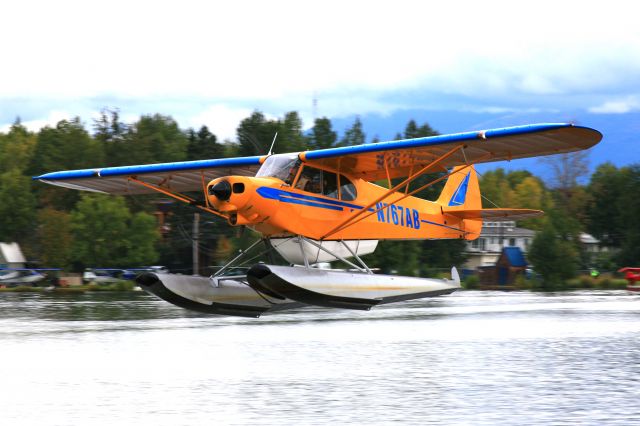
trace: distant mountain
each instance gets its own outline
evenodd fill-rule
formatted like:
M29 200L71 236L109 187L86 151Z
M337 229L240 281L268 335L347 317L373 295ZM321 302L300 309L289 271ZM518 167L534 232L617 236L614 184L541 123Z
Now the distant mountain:
M382 141L394 139L397 133L402 133L409 120L414 119L418 125L426 123L442 134L546 122L569 122L594 128L604 134L603 141L590 150L590 166L592 170L600 164L608 161L619 167L640 162L640 111L622 114L594 114L582 111L576 112L542 113L538 112L510 114L481 113L452 111L402 110L389 115L369 114L359 116L369 143L376 136ZM548 165L535 158L503 162L499 162L477 167L481 171L501 167L509 170L526 169L539 176L546 177ZM332 119L333 128L341 134L350 127L355 119L355 115L347 118Z

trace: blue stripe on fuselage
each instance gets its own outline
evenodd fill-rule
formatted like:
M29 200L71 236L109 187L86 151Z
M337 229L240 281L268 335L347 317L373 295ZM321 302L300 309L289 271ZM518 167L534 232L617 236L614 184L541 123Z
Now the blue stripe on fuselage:
M295 204L306 205L314 207L319 207L328 209L341 211L345 208L356 209L362 209L362 206L349 203L337 200L329 199L286 191L270 187L259 187L256 192L262 197ZM369 211L373 211L373 209L369 209Z

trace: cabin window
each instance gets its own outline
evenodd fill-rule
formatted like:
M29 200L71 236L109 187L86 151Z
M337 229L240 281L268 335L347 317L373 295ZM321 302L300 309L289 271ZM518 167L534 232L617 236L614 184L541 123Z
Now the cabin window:
M331 172L322 171L323 179L323 195L333 198L338 198L338 179L336 174Z
M267 158L256 174L256 177L274 177L284 181L285 184L291 185L296 175L300 165L297 155L288 155L272 155Z
M516 245L516 241L515 238L510 238L509 241L509 246L514 246Z
M309 192L320 194L322 191L321 185L322 179L322 171L311 167L305 166L300 174L300 175L295 186L298 189Z
M309 192L322 195L333 198L338 198L338 188L337 175L331 172L322 170L308 166L304 166L295 186L298 189Z
M347 178L343 175L340 175L340 189L341 199L347 201L354 201L357 197L357 193L355 185Z

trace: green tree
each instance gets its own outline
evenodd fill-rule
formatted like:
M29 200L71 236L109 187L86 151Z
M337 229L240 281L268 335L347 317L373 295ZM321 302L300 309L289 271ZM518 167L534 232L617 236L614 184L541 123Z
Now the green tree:
M483 199L482 203L484 208L507 207L511 207L508 200L511 189L507 176L503 168L497 168L483 173L480 179L479 183Z
M151 225L154 220L152 216L142 212L132 216L122 197L106 196L99 194L83 194L76 207L72 212L72 226L74 239L72 257L77 264L86 266L117 267L153 263L157 258L157 253L153 248L159 237L157 230Z
M545 211L553 208L553 202L552 198L545 188L544 184L540 179L533 176L528 176L516 184L513 190L513 195L510 197L513 201L513 205L508 207L532 209ZM544 215L543 216L519 221L520 226L537 231L542 229L548 220L548 216Z
M36 144L36 136L31 132L29 132L18 120L11 126L10 130L6 135L0 134L0 171L4 172L15 169L22 171L26 170L31 160Z
M356 117L352 126L348 128L338 144L338 146L348 146L359 145L364 144L366 140L366 136L363 130L362 123L359 117Z
M408 139L419 138L438 135L439 133L432 128L428 123L425 123L420 126L416 124L415 120L411 119L407 124L405 128L404 135L404 139Z
M243 156L264 155L268 153L275 136L277 132L277 136L273 150L273 153L281 153L301 151L306 150L306 139L302 132L302 122L297 112L290 112L286 113L283 120L268 120L260 111L254 111L251 116L241 121L237 129L237 133L239 144L239 155Z
M156 262L160 255L155 248L160 236L158 231L155 217L144 212L139 212L132 215L130 222L128 234L129 244L129 250L126 261L127 265L148 265Z
M85 129L79 118L77 117L70 121L62 120L53 128L48 126L43 128L38 134L36 147L31 164L30 174L39 174L52 171L77 169L93 167L101 167L104 163L104 153L100 144L93 139Z
M279 145L279 150L276 152L293 152L304 151L308 149L307 144L307 139L303 134L303 123L298 113L294 111L286 112L285 116L280 125L280 131L275 145Z
M139 120L130 127L125 137L125 147L127 154L127 164L138 164L182 161L186 159L187 153L187 137L179 128L177 122L170 117L158 114L142 116Z
M540 274L543 280L543 288L547 290L562 289L565 280L575 276L579 263L579 257L574 245L560 236L551 222L548 222L541 231L537 233L532 243L527 257L534 267L535 271Z
M400 241L387 240L380 241L374 253L366 256L364 260L371 267L375 267L380 269L382 273L389 274L395 274L407 276L419 276L421 271L419 261L421 241Z
M35 197L31 192L31 179L21 174L19 170L13 169L0 174L0 241L10 241L25 242L33 231L33 224L35 217Z
M620 212L618 228L623 232L621 240L621 249L617 257L618 262L620 266L635 266L640 264L640 221L638 221L638 212L640 212L640 198L637 197L640 192L640 165L633 165L628 167L623 168L623 192L617 203Z
M334 147L337 140L337 133L332 130L332 125L330 119L325 117L316 119L310 135L309 149L324 149Z
M72 244L71 221L71 217L69 213L55 210L51 208L44 208L38 212L38 249L43 266L58 268L64 268L70 266Z
M106 108L100 111L100 117L94 120L94 139L101 144L105 153L105 166L117 166L129 164L129 153L126 147L126 142L125 137L129 129L128 126L120 121L119 111L116 109L112 110Z
M217 138L206 126L202 126L197 132L193 129L189 129L188 134L187 155L186 160L198 160L222 158L224 157L224 146L217 142Z
M624 222L621 218L621 213L626 208L623 204L630 198L626 192L625 176L623 172L610 163L604 163L597 168L591 177L587 190L590 195L589 203L586 208L587 212L587 226L588 232L595 236L605 245L611 247L620 247L625 234Z
M28 174L37 175L47 172L88 168L95 167L103 167L104 161L102 146L92 138L84 128L78 117L70 121L62 120L53 128L48 126L41 129L37 136L37 141ZM60 210L69 210L77 201L79 192L48 185L36 184L36 195L41 206L48 206Z
M258 111L254 111L251 116L242 120L237 129L237 135L239 143L239 155L243 156L264 155L268 153L270 146L275 135L279 128L277 121L267 120L263 113ZM281 152L276 148L280 148L277 143L274 152Z

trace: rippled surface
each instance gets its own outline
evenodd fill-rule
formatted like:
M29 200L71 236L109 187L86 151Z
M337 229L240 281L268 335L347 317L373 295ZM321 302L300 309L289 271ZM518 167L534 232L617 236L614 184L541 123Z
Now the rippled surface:
M640 296L621 291L587 291L553 294L481 292L459 292L448 296L379 307L370 312L361 312L310 308L253 319L209 317L184 311L142 293L65 295L0 293L0 418L5 425L104 425L367 424L621 424L640 424Z

